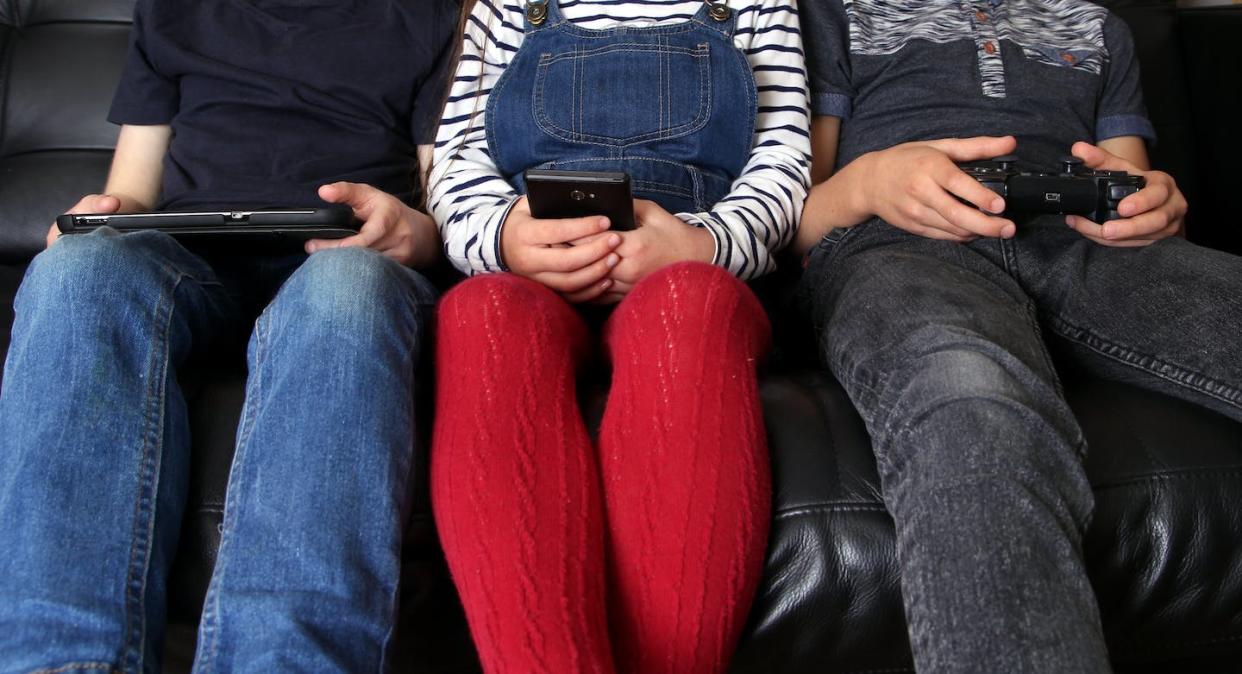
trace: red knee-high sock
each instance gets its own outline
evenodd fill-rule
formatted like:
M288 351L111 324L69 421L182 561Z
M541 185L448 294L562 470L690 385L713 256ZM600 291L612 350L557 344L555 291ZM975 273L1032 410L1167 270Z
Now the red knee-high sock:
M541 285L506 273L467 280L445 296L439 309L437 343L437 409L431 461L432 494L436 525L484 667L487 672L613 672L605 603L602 511L596 462L575 398L574 369L586 349L588 335L583 321L563 300Z
M757 388L756 362L770 343L770 327L760 304L746 286L716 266L685 262L663 269L640 282L620 305L607 326L606 338L614 369L612 389L599 440L608 532L609 606L613 645L619 673L724 672L746 618L762 570L770 513L770 473Z

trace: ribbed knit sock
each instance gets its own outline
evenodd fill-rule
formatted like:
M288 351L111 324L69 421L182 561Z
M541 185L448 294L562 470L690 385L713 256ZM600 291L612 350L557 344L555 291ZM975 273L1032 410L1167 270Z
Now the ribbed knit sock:
M770 513L770 472L757 385L756 365L770 343L770 326L761 305L746 286L720 268L698 263L683 263L664 268L641 281L617 309L606 327L606 339L614 370L612 388L599 439L607 525L610 623L618 673L637 674L725 672L745 621L762 571Z
M439 308L437 343L437 411L431 461L432 497L440 538L486 672L608 673L614 671L605 604L602 507L597 464L575 397L575 367L587 351L588 331L578 314L552 291L532 281L508 274L493 274L467 280L446 295Z

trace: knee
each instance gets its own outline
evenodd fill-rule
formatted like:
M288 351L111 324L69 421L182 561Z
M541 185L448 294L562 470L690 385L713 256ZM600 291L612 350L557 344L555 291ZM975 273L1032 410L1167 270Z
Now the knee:
M169 238L155 232L125 235L102 231L83 235L63 236L55 244L35 257L30 266L16 300L19 306L56 304L57 311L96 312L105 316L118 314L128 307L146 307L162 292L167 280L174 275L161 248L178 245Z
M915 373L891 400L890 434L876 439L878 453L885 458L881 467L905 489L972 501L986 494L1035 507L1042 505L1065 511L1076 522L1085 523L1093 503L1082 460L1085 445L1079 427L1053 382L1043 380L1003 353L989 353L967 348L939 349L918 358Z
M28 282L43 283L61 283L71 280L80 287L92 285L114 285L118 283L149 281L163 269L153 251L153 245L160 236L122 235L112 232L100 231L83 235L63 236L52 246L38 255L31 264Z
M461 282L446 294L440 305L438 327L441 334L536 334L549 317L570 311L569 306L550 289L534 281L510 273L499 273L476 276Z
M766 349L770 341L770 324L760 302L746 285L720 266L696 262L683 262L664 267L641 280L618 307L609 327L609 341L613 348L624 348L626 343L641 344L641 348L648 349L655 345L673 346L706 340L717 343L716 348L737 349L748 357L756 357Z
M375 251L363 248L353 247L320 251L310 256L290 277L281 289L273 305L273 311L288 312L300 324L318 327L326 331L339 330L355 332L359 330L386 331L402 334L418 328L422 318L421 305L432 301L432 292L428 283L416 273Z
M585 325L571 306L554 292L541 284L512 274L502 273L481 275L463 281L445 295L437 312L437 349L439 363L455 369L467 368L487 362L500 365L502 370L516 368L532 362L563 362L566 357L575 360L585 354L587 338Z

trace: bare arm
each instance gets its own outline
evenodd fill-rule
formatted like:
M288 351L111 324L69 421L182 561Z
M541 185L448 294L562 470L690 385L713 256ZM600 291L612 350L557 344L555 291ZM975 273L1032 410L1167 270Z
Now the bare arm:
M159 197L163 167L163 159L168 149L172 134L170 125L143 126L123 125L118 138L108 179L103 193L87 195L66 212L76 214L99 213L126 213L152 210ZM48 246L52 245L60 234L54 222L49 228L46 240Z
M801 256L834 228L856 225L867 217L857 184L858 160L852 163L839 172L835 172L835 166L841 121L839 117L815 116L811 126L812 149L812 189L805 204L799 228L791 248Z
M121 129L104 193L117 198L120 202L119 212L152 211L159 198L163 167L163 160L168 150L172 135L171 127L167 125L147 126L124 125Z
M839 139L840 119L832 117L816 117L812 127L813 179L823 181L813 187L803 211L801 226L794 243L794 251L802 255L833 229L852 226L878 215L894 226L924 237L961 242L981 236L1008 237L1015 233L1014 225L1008 220L988 214L1003 212L1004 200L959 170L957 163L989 158L1012 152L1016 144L1012 137L980 137L907 143L862 155L834 172Z
M1113 155L1125 160L1144 171L1151 170L1145 141L1141 138L1136 136L1123 136L1104 140L1098 143L1098 147Z

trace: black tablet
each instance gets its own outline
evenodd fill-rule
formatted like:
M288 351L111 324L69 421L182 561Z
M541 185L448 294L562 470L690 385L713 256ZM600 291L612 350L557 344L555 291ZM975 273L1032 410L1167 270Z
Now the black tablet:
M133 214L65 214L57 217L57 226L62 234L75 234L91 232L104 226L120 232L155 230L179 237L192 237L197 239L244 240L253 238L262 241L277 239L296 241L343 238L356 234L360 225L355 219L351 208L344 206L329 206L318 208L263 209L257 210L137 213Z

